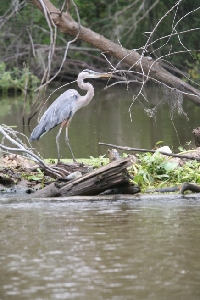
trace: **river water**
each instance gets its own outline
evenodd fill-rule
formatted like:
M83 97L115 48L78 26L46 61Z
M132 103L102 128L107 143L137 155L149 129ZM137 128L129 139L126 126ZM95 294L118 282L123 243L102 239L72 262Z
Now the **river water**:
M155 300L200 299L200 265L199 252L200 230L200 203L198 198L179 198L175 197L161 200L123 200L112 202L108 200L100 202L94 201L56 202L39 200L35 202L13 200L9 201L1 199L0 204L0 300L17 300L26 299L35 300L58 299L105 300L144 299ZM199 108L184 100L184 108L189 117L189 121L180 116L176 117L172 125L167 105L158 106L156 118L148 118L143 109L144 104L151 108L158 104L163 95L161 91L151 87L146 90L146 96L151 104L145 102L141 99L132 106L132 123L128 111L134 91L128 91L124 88L117 88L104 91L97 86L95 99L86 107L77 112L70 126L69 135L76 158L102 155L106 153L107 147L98 146L98 141L133 147L152 148L159 139L176 151L178 146L191 141L191 147L193 143L192 128L199 126ZM29 135L29 128L21 126L21 116L23 104L19 97L1 98L0 124L15 125L15 129ZM34 146L39 150L43 157L56 157L55 137L58 127L44 136L39 142L35 142ZM62 157L69 157L63 135L61 139ZM36 120L32 120L31 129L36 125ZM31 104L30 99L28 103L29 108Z
M146 299L153 300L157 299L176 300L200 299L200 267L199 252L200 230L200 202L196 199L168 199L156 201L124 201L112 202L108 201L98 202L46 202L1 204L0 209L0 299L4 300L11 299L19 300L24 299L38 300L71 299L94 300L106 299L119 300Z

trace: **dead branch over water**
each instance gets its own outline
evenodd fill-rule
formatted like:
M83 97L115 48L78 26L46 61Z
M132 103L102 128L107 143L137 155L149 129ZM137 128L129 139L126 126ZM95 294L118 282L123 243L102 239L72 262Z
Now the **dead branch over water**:
M42 11L49 24L52 24L51 27L58 28L62 32L84 41L99 49L105 53L118 59L120 64L122 62L129 65L129 71L134 70L140 73L143 78L141 89L142 90L144 84L150 79L151 79L158 83L161 83L171 89L175 89L182 94L185 95L196 104L200 106L200 91L181 79L173 75L163 68L161 66L159 62L162 58L154 59L144 56L146 50L150 42L150 37L145 45L144 44L142 55L133 50L129 50L97 33L85 27L80 25L80 19L77 23L68 12L62 12L57 8L48 0L32 0L32 1L38 9ZM178 1L165 15L169 14L172 11L178 6L180 1ZM117 71L115 67L108 61L113 69L113 72ZM156 26L162 21L159 20ZM156 30L155 26L154 32Z
M104 145L115 148L126 151L143 152L155 153L159 150L153 150L137 148L133 148L125 146L120 146L112 144L104 143L99 142L99 145ZM200 157L193 156L189 155L180 154L176 154L160 151L158 152L160 153L167 156L175 157L183 159L195 160L200 161ZM187 152L196 152L196 150L191 150Z

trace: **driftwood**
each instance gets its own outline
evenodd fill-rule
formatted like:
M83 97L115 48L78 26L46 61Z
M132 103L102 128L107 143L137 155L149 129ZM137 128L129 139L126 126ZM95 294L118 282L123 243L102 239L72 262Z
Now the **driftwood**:
M194 128L192 132L194 135L195 143L196 147L200 147L200 127L196 127L198 128Z
M194 193L200 193L200 186L196 184L192 183L184 182L186 183L183 183L179 186L166 187L162 188L154 189L145 191L147 192L145 193L166 193L173 192L173 193L178 191L182 194L184 195L185 191L190 191Z
M173 186L171 187L166 187L162 188L152 189L145 191L145 193L167 193L174 192L172 193L179 191L180 191L180 187L178 186Z
M183 183L180 189L181 194L184 194L186 190L187 191L190 191L194 193L200 193L200 186L196 185L198 184L189 183L185 182L186 183Z
M129 190L133 189L132 190L134 194L133 184L132 186L129 182L130 180L126 168L130 166L135 162L135 158L131 156L127 158L121 158L106 165L79 178L73 180L69 182L65 183L54 182L44 188L40 190L35 192L31 197L37 198L38 197L60 197L82 195L97 195L107 190L107 189L118 188L121 186L123 190L125 187L131 186ZM135 193L140 191L139 187L135 188Z

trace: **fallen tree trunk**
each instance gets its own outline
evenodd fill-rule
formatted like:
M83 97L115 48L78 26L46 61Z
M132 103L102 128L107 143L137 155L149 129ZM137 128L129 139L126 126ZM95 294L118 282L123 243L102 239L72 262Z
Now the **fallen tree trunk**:
M144 76L144 80L148 80L148 78L151 78L158 82L166 85L169 87L174 88L180 92L187 95L187 97L197 105L200 105L200 91L196 89L186 82L176 77L160 66L159 62L140 55L139 53L133 50L129 50L124 48L120 45L113 42L107 39L103 36L89 29L79 25L71 16L68 12L62 12L58 9L48 0L43 0L44 5L49 13L54 24L58 27L60 31L64 33L69 34L75 38L78 34L78 38L103 51L108 55L114 56L121 61L127 63L130 67L138 72ZM37 0L32 0L36 7L37 7L45 14L44 10L39 1Z
M69 182L62 184L64 183L55 182L38 191L30 196L36 198L45 197L60 197L81 195L85 196L86 195L97 195L104 191L115 187L119 188L121 185L124 190L124 187L127 183L127 189L129 185L129 177L126 168L130 166L135 162L135 158L131 156L127 158L121 158L106 165L102 167L79 178L73 180ZM136 190L136 192L139 192L139 186Z

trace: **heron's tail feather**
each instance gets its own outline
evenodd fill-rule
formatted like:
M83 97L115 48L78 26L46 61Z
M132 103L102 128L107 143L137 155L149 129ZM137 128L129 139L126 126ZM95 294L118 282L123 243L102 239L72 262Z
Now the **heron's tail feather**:
M39 140L42 135L46 133L46 131L45 126L41 126L41 124L38 124L34 129L32 133L31 132L30 141L37 140Z

